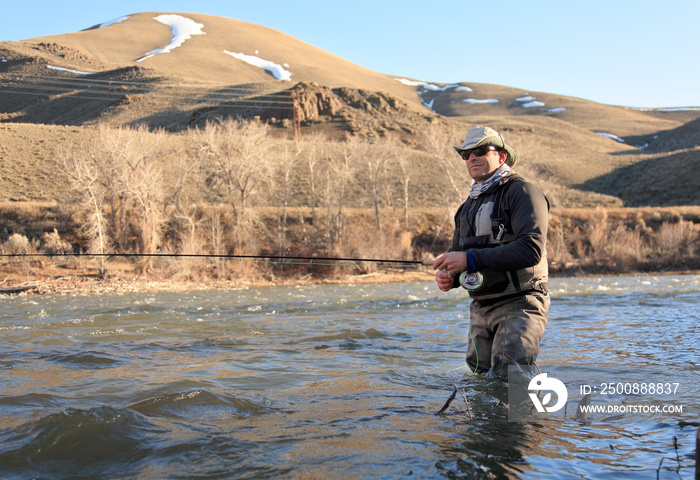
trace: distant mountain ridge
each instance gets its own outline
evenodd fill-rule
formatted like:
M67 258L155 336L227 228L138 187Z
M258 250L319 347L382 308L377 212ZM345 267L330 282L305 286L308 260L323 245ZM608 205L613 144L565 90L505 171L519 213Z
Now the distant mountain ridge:
M5 146L0 150L1 174L9 179L12 161L29 164L31 158L49 161L52 146L41 137L55 138L56 131L48 135L45 125L91 128L101 122L123 125L146 124L176 132L222 116L259 117L282 129L289 127L295 105L302 107L304 131L320 130L330 135L350 134L380 137L390 133L399 135L410 145L419 148L418 134L428 122L444 121L464 131L472 124L485 123L501 129L523 153L518 166L568 192L563 203L576 206L578 196L591 192L617 198L629 205L700 205L698 180L684 172L700 163L700 110L671 111L634 109L600 104L576 98L501 86L463 82L445 85L376 72L273 29L233 19L193 13L150 12L129 15L77 32L36 38L15 42L0 42L0 127L0 141ZM18 138L29 133L11 128L10 124L35 124L29 149ZM634 186L624 182L630 171L634 171ZM666 166L662 178L654 169L657 164ZM14 187L8 179L3 188L21 188L26 182ZM62 135L67 138L78 130L69 130Z

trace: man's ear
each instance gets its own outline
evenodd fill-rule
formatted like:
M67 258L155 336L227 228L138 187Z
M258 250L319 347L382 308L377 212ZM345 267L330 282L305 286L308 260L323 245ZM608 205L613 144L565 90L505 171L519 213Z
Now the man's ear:
M502 166L506 161L508 157L508 155L506 151L504 150L502 150L498 152L499 154L499 166Z

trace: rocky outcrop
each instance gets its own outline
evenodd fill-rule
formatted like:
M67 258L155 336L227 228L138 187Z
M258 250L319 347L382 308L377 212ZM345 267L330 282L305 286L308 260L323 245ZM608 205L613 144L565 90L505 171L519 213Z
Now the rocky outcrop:
M403 134L414 133L433 115L416 111L400 100L384 93L343 87L331 88L311 82L301 82L286 90L246 96L231 100L224 105L194 111L189 126L202 126L205 122L228 116L234 111L239 118L257 118L273 126L286 128L292 126L295 121L302 127L307 128L332 124L335 132L355 134L367 137L383 136L390 131L395 131Z

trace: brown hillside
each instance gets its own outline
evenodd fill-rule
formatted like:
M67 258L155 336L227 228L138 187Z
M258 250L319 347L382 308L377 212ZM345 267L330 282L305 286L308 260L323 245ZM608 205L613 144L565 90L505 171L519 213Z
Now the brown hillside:
M154 49L166 47L172 38L170 27L153 19L166 11L131 14L126 21L104 27L60 35L35 38L17 43L28 44L58 44L83 53L87 59L66 59L62 67L79 68L92 64L102 65L105 70L137 65L152 70L156 74L188 82L230 85L267 82L278 83L268 72L223 53L228 51L261 57L280 65L289 64L293 82L312 82L335 87L339 86L385 92L413 103L417 101L413 89L402 85L391 77L365 68L276 30L242 21L221 17L191 13L177 14L203 25L204 34L193 36L171 52L154 56L141 62L135 61Z
M591 131L601 131L623 137L654 134L661 130L676 128L685 122L681 119L676 119L670 111L666 116L655 115L650 111L601 104L577 98L537 92L530 92L508 87L482 84L465 83L472 91L452 89L432 95L435 100L435 110L444 115L455 117L492 116L542 117L555 118ZM497 100L497 103L469 103L474 100L490 100ZM700 110L690 114L690 118L697 118L700 114ZM682 112L676 112L676 116L681 117ZM423 97L428 98L427 92Z
M697 204L698 179L685 173L699 163L700 110L671 111L634 109L599 104L581 99L500 86L463 82L458 85L433 85L398 81L395 77L370 70L273 29L236 20L201 14L176 14L202 25L203 35L194 35L172 51L136 61L155 49L164 48L173 38L170 26L154 20L162 13L136 13L124 21L106 27L0 44L0 147L0 200L53 200L63 185L52 174L56 151L83 135L92 135L99 123L136 126L141 124L173 132L173 142L184 142L186 129L227 117L259 118L269 123L275 136L292 138L294 121L298 119L302 134L320 132L337 139L353 134L378 141L387 136L398 136L411 148L421 149L421 135L430 125L440 124L459 143L468 126L485 123L501 130L520 154L516 169L542 186L556 206ZM292 73L290 81L276 79L271 73L226 54L224 50L254 56L282 65ZM664 176L652 166L663 165ZM444 156L455 154L447 147ZM619 141L602 134L620 137Z
M695 148L664 155L640 155L641 160L608 173L591 179L580 185L581 189L600 193L612 191L617 191L616 196L622 200L626 205L635 207L648 206L671 206L700 205L700 191L695 173L699 165L700 147Z
M664 152L688 149L694 149L700 145L700 119L695 119L675 128L660 132L651 139L647 151L652 152ZM699 165L695 164L696 168Z

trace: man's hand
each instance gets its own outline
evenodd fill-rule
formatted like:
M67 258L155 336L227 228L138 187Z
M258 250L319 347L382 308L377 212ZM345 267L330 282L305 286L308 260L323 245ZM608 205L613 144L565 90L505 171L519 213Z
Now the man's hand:
M439 270L436 274L436 282L439 289L446 292L453 288L454 284L454 276L452 273L445 270Z
M447 291L454 287L454 276L459 274L467 269L467 256L466 252L448 252L436 259L432 267L437 270L436 277L436 282L441 291Z
M446 270L453 274L459 274L462 272L467 270L467 256L466 252L461 252L455 251L446 253L441 256L434 261L433 266L434 270Z

